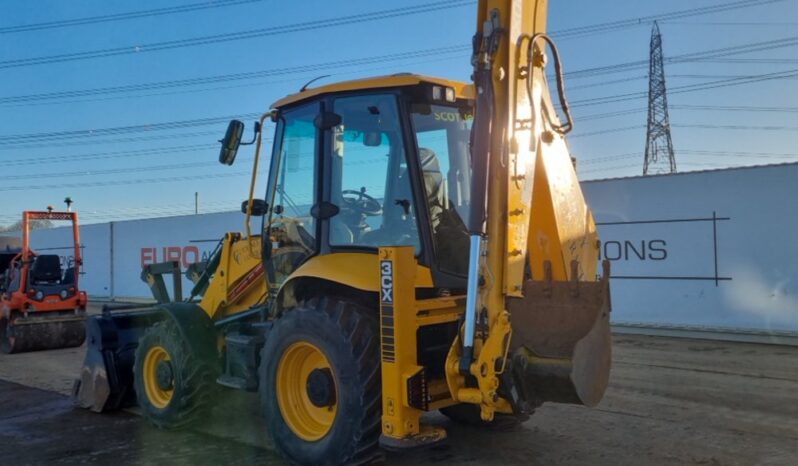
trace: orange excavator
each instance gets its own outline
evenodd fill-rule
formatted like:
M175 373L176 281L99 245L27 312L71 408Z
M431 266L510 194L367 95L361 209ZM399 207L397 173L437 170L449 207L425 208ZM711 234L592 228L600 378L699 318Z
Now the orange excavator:
M10 243L0 250L0 350L5 353L14 353L80 346L85 341L85 326L87 294L79 289L79 280L82 263L78 217L77 212L55 212L50 208L46 211L24 211L22 218L22 240L20 246ZM62 258L56 254L42 254L31 249L30 242L31 222L36 220L71 221L73 236L73 257L63 260L66 270L62 266Z

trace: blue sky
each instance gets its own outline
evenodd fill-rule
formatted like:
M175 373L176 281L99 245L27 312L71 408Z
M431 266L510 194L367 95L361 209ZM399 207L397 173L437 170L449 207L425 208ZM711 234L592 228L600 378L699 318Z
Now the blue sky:
M250 149L242 149L240 162L234 168L217 165L217 141L227 125L222 121L165 130L117 130L114 135L90 134L92 130L252 114L267 110L270 103L318 75L331 74L324 82L407 71L467 80L470 73L469 53L461 50L367 64L313 68L319 64L469 44L475 27L475 2L441 11L220 43L147 52L147 44L272 27L424 4L417 0L397 2L240 0L237 5L127 20L25 32L0 32L0 162L4 167L0 175L0 226L17 220L21 210L60 204L65 195L73 197L85 223L140 217L194 213L194 192L199 192L201 212L236 209L247 193ZM792 141L798 129L795 77L669 96L673 141L680 171L798 160ZM646 91L646 68L566 80L566 87L576 123L570 142L583 179L640 175L645 141L645 98L598 105L575 105L581 100ZM793 37L798 15L798 1L786 1L660 23L665 57ZM796 47L790 46L728 56L722 60L665 64L668 88L798 69ZM566 72L647 59L651 24L642 20L638 26L558 40ZM548 29L554 33L565 29L725 3L731 0L609 1L551 0ZM40 0L34 4L23 0L5 0L2 5L0 30L12 26L195 4L201 0L162 1ZM14 101L15 97L291 68L306 67L303 71L218 83L72 97ZM139 52L107 57L14 67L16 60L122 47L132 50ZM83 134L49 134L77 130L88 130Z

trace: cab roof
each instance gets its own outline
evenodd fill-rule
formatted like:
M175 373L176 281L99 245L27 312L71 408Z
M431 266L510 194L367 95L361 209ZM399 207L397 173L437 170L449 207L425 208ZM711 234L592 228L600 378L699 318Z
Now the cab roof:
M412 86L427 83L455 88L456 97L470 99L474 98L473 85L447 79L404 73L398 74L345 81L308 89L285 97L273 103L271 108L279 108L306 100L324 94L373 89Z

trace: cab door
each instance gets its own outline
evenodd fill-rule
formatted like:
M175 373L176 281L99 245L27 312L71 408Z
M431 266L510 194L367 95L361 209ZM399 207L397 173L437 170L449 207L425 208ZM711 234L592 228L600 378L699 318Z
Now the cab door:
M319 131L313 121L320 113L320 103L314 102L281 112L276 133L266 198L269 208L264 220L264 243L264 261L271 285L277 287L308 258L318 252L318 223L310 213L318 198L319 174L318 166L319 156Z

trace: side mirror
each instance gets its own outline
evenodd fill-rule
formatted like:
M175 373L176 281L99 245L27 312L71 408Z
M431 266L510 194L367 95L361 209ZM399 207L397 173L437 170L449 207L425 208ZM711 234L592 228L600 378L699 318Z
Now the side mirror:
M225 135L223 139L219 141L222 145L219 156L219 162L226 165L231 165L234 163L241 140L245 126L244 123L238 120L231 120L229 124Z
M260 217L266 214L268 208L268 204L262 199L252 199L252 206L251 215L255 217ZM246 200L242 202L241 209L242 213L246 214L249 202L250 201Z

